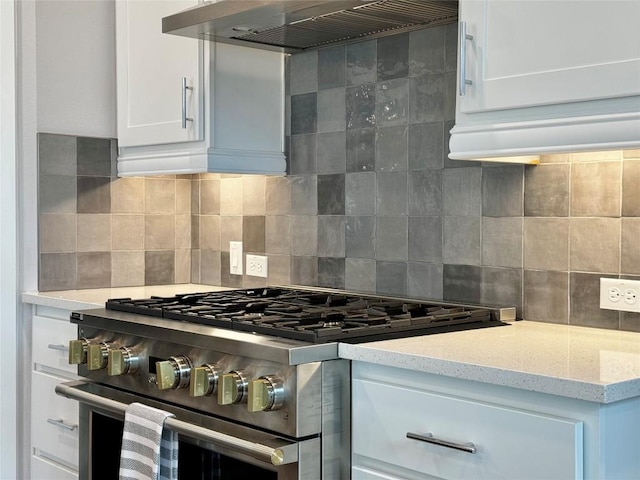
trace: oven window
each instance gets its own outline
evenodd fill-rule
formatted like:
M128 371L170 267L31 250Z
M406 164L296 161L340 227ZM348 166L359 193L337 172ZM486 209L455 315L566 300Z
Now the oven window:
M277 480L277 473L210 451L186 442L179 442L179 480L225 480L249 478L253 480ZM91 411L91 458L90 467L92 480L117 480L119 472L119 461L124 422Z

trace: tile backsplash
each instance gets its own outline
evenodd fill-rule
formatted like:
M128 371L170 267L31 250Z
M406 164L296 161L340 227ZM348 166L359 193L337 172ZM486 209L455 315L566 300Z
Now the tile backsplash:
M204 174L190 177L116 179L97 158L106 147L91 144L109 141L40 135L41 255L41 290L99 286L191 282L235 287L291 283L463 302L516 305L519 316L530 320L640 331L640 315L598 309L599 277L604 276L640 278L640 150L543 156L539 166L509 165L448 160L447 144L455 113L456 25L450 25L293 55L288 59L286 144L290 176L281 177ZM268 278L229 275L229 241L243 241L244 252L268 256ZM114 141L108 150L113 161Z

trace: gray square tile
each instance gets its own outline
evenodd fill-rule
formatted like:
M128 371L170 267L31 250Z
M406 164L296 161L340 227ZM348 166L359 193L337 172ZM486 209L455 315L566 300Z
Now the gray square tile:
M618 273L620 266L620 227L621 223L620 218L570 218L570 271Z
M481 185L482 171L480 167L445 169L443 173L443 184L442 191L443 201L442 206L444 215L469 216L479 217L481 214L482 200Z
M76 176L77 172L77 142L75 136L39 133L38 136L38 166L40 175L57 175Z
M565 218L524 218L524 268L529 269L568 271L569 267L569 219Z
M482 304L509 307L516 307L516 312L517 318L522 318L522 294L523 270L519 269L486 267L482 267L481 299L480 300Z
M230 241L242 241L243 237L243 224L241 216L222 216L220 219L220 250L228 252L230 251Z
M199 214L216 215L220 214L220 194L221 196L220 187L220 179L204 179L199 182L200 204Z
M520 217L506 217L502 218L482 217L482 264L490 266L522 268L523 262L523 219Z
M409 107L409 123L420 123L441 121L445 119L444 113L445 93L445 78L444 74L427 74L409 78L409 94L411 101Z
M89 176L111 176L111 140L107 139L83 137L77 137L77 174Z
M409 72L409 34L399 34L378 39L377 52L377 77L378 81L383 81L398 78L407 77Z
M320 257L345 257L346 220L344 216L318 216L318 250L317 255Z
M376 126L376 119L375 115L376 101L375 84L365 84L347 88L346 93L346 128L349 130L354 129L358 129Z
M279 215L277 216L267 216L265 225L266 231L266 252L270 254L284 254L289 255L291 252L291 240L290 217ZM271 273L269 270L269 276Z
M77 188L76 177L72 176L52 175L39 175L39 213L76 213L77 209Z
M243 275L236 275L230 273L230 252L220 252L220 282L222 286L233 288L238 288L242 287L243 281ZM202 274L204 277L204 269Z
M318 285L322 287L345 289L345 258L322 258L322 257L318 259Z
M246 175L242 177L243 185L243 215L264 215L266 212L266 177L261 175Z
M291 175L304 174L312 174L316 173L317 145L317 138L316 134L310 134L308 135L295 135L290 138L291 152L289 163L289 167Z
M268 280L269 284L276 285L278 284L283 285L292 283L291 276L291 257L288 255L268 255Z
M377 261L376 264L376 287L377 293L390 295L405 296L407 293L407 263L399 262Z
M345 181L345 213L348 215L375 215L376 211L376 174L373 172L365 172L361 173L352 173L346 174Z
M200 229L199 225L200 221L200 215L191 215L191 249L200 249Z
M122 251L111 253L111 259L112 263L111 272L111 287L140 286L144 285L145 259L144 251Z
M317 101L317 129L318 133L342 131L346 130L346 89L342 87L340 88L335 88L318 92Z
M176 201L175 194L175 179L153 178L145 178L145 213L150 214L175 214L175 205Z
M443 296L443 264L421 263L408 263L408 296L421 299L430 299L441 300Z
M145 215L145 250L171 250L175 249L175 219L173 215Z
M479 303L481 298L482 268L478 266L464 265L451 265L445 264L443 267L443 296L444 300L472 303Z
M110 215L102 214L81 214L77 216L77 252L104 252L112 250L112 224Z
M107 288L111 287L111 252L79 252L77 255L77 284L79 289L100 288Z
M347 290L359 292L375 293L376 289L376 264L375 260L359 259L353 259L347 258L345 261L345 287Z
M247 253L265 253L265 216L243 216L243 223L242 231L243 235L243 251Z
M407 172L391 172L389 173L377 173L377 213L379 216L400 215L406 215L408 207L407 204Z
M377 217L376 242L376 251L375 256L376 260L397 261L408 261L408 220L406 216L401 217Z
M440 73L444 72L445 60L445 26L440 26L414 31L409 34L410 41L409 46L409 76L417 76L429 73Z
M317 133L317 93L309 93L300 95L293 95L291 98L291 134L295 135L313 133Z
M346 82L347 86L358 85L377 81L377 44L376 40L369 40L369 41L354 43L346 46Z
M375 257L376 217L369 216L346 217L346 256L349 258L367 258L371 259Z
M569 319L568 298L569 276L568 272L540 271L524 270L524 308L523 317L525 320L564 324L569 324Z
M569 294L570 302L570 309L569 324L573 325L611 329L619 329L619 312L610 310L600 309L599 304L600 278L612 278L608 275L572 272L570 275L570 290Z
M76 230L77 214L40 214L39 219L39 249L40 253L50 253L75 252L77 248L76 237Z
M547 165L529 166L525 167L524 208L524 214L527 216L543 216L558 217L567 216L569 212L569 201L570 167L568 164L549 164Z
M291 219L291 253L295 256L317 256L318 246L318 217L314 216L293 216Z
M458 95L457 90L457 80L458 76L456 71L451 72L446 72L444 77L445 87L444 116L444 120L455 120L456 104Z
M622 218L621 251L621 272L627 274L640 274L640 218Z
M571 168L571 216L606 216L613 217L620 216L621 170L621 162L599 162L595 163L572 163Z
M317 285L318 277L318 259L314 256L293 256L291 259L291 280L293 284L300 285L306 285L313 286Z
M640 313L628 312L619 312L620 316L619 321L620 330L640 332ZM623 279L628 279L640 281L640 276L628 275L621 275L620 278ZM625 151L625 154L636 155L640 154L640 150L634 150L630 151Z
M222 285L222 273L223 269L222 256L226 254L224 266L226 267L226 276L225 278L229 284L229 278L233 278L236 282L242 277L234 275L230 275L229 270L229 253L207 250L201 250L200 267L200 283L212 285Z
M317 176L313 175L290 176L291 194L291 213L295 215L317 215L318 209Z
M117 178L112 180L110 185L111 197L111 213L126 213L130 214L137 213L144 213L145 209L145 177L127 177L125 178Z
M409 126L408 135L408 165L410 170L439 169L443 168L444 158L444 127L443 122L434 122L432 123L413 124Z
M449 72L458 70L457 69L458 35L458 23L454 23L446 25L445 29L445 71Z
M69 290L80 288L86 288L81 286L79 287L77 283L76 253L40 253L39 276L38 291L46 291Z
M111 207L110 178L106 177L83 177L81 176L77 178L77 213L110 213Z
M410 261L442 263L442 217L409 217L408 224L408 257Z
M375 154L376 130L373 128L367 128L363 129L346 131L346 159L348 172L373 171L375 168Z
M377 129L376 138L376 171L380 172L401 171L406 171L408 164L408 126L401 126L383 127Z
M346 173L346 137L345 132L334 132L332 133L317 134L317 173Z
M479 217L455 217L445 216L443 219L443 263L448 264L479 265L481 260L480 242L481 234L481 222Z
M221 217L213 215L201 215L199 218L199 228L198 226L199 237L198 246L203 250L215 250L213 251L221 250Z
M220 179L220 214L225 215L243 215L243 182L241 177L224 177Z
M191 283L199 284L203 282L201 282L201 265L200 267L201 254L200 250L192 249L191 252Z
M144 238L145 224L143 215L111 215L111 238L113 250L144 250Z
M346 81L346 51L344 46L336 46L318 50L318 88L321 90L344 86Z
M626 160L623 163L622 190L622 216L640 216L640 190L637 185L640 185L640 161Z
M289 177L273 177L269 176L266 180L266 211L271 215L285 215L290 213L291 209L291 181Z
M408 181L409 186L408 193L408 199L409 215L416 216L423 216L440 215L442 211L442 175L441 170L429 170L425 171L415 171L409 172Z
M289 78L290 82L290 94L294 95L311 92L316 92L318 89L318 51L309 51L290 56L290 74Z
M318 175L317 180L318 215L344 215L345 211L345 174L330 174L328 175Z
M376 118L378 126L387 126L407 124L408 118L408 78L400 78L379 83L376 85Z
M483 216L491 216L495 217L510 216L523 216L523 166L519 165L482 168L482 212Z

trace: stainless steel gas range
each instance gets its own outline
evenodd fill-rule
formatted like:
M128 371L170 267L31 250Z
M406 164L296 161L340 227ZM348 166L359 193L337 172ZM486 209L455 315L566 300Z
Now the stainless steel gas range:
M70 320L78 325L78 338L70 341L70 362L78 365L78 374L88 380L57 385L56 392L80 402L80 475L87 479L116 479L124 414L127 405L138 401L176 414L166 425L180 434L180 479L350 479L350 362L338 358L338 342L362 342L501 325L514 318L516 311L356 294L336 290L283 287L263 288L179 295L170 298L110 299L105 308L74 312Z

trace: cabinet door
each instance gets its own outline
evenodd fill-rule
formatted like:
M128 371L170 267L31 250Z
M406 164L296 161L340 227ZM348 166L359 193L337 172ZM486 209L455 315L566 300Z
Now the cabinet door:
M30 480L78 480L78 473L53 463L43 458L33 455L31 463L31 473Z
M201 41L162 33L162 18L198 4L195 0L133 0L116 2L117 106L118 138L120 147L152 145L202 140L202 114L203 108L201 71L202 57ZM192 118L183 126L183 99L186 118ZM186 92L183 97L183 78L186 78Z
M77 366L68 364L68 341L77 338L77 326L66 321L35 315L32 321L32 356L33 364L43 365L50 368L54 368L75 375L77 372Z
M466 78L474 83L466 86L466 95L459 97L459 111L467 113L629 96L640 94L640 30L637 25L640 14L640 2L620 0L555 0L551 2L534 0L460 0L460 20L466 23L467 34L474 38L464 40L466 55L460 57L461 64L466 64Z

